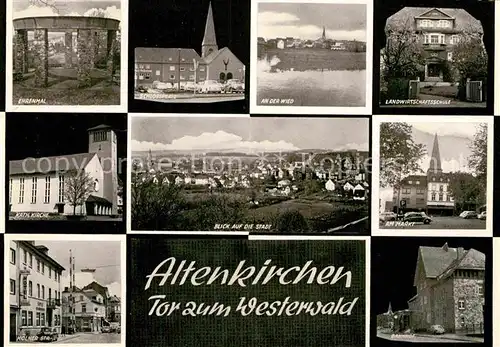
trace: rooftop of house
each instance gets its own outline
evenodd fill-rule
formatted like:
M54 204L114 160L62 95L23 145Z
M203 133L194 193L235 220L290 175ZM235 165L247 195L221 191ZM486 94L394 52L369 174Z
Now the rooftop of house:
M443 8L421 7L405 7L389 17L386 22L386 30L393 26L397 27L401 27L409 23L413 24L416 17L425 17L425 15L431 11L436 10L443 14L443 18L435 18L438 19L443 19L447 18L455 20L455 29L461 31L470 31L483 33L483 29L480 21L475 18L465 10L460 8Z
M28 158L21 160L17 160L9 161L9 175L27 175L67 171L80 170L84 168L97 153L79 153L81 154L64 155L48 157L34 158Z

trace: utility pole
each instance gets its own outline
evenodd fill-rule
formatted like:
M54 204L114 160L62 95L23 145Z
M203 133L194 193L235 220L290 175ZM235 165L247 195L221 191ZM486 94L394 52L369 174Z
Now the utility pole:
M76 327L75 321L74 298L74 294L73 296L74 291L75 281L75 263L74 256L72 256L72 251L70 248L70 259L69 257L70 265L70 285L69 306L68 323L68 327L73 327L75 333Z

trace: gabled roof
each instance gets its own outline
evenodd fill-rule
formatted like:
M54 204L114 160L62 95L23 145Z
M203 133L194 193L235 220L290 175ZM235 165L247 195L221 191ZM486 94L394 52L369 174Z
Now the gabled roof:
M427 184L427 176L423 175L410 175L401 180L401 185L404 186L421 186L425 188ZM416 184L417 181L421 182L418 184ZM412 181L411 182L411 183L408 182Z
M46 174L56 172L72 171L84 169L88 163L92 160L93 157L97 155L96 153L81 153L79 154L65 155L48 157L34 158L27 158L23 160L15 160L9 162L9 175L21 175Z
M102 130L106 129L110 129L111 127L107 125L103 124L100 124L100 125L87 129L87 131Z
M421 18L425 18L430 17L432 16L427 16L431 13L436 11L440 13L443 17L446 17L450 19L451 19L455 18L451 16L440 9L438 8L433 8L429 10L427 10L418 16L415 17Z
M458 8L437 8L441 12L447 15L447 16L455 18L455 26L457 30L472 30L483 34L483 29L480 21L476 19L465 10ZM386 29L390 26L401 27L408 23L414 23L414 19L436 8L431 7L405 7L389 17L386 22Z
M455 270L459 269L468 270L485 270L485 254L474 249L472 249L463 252L456 260L452 262L449 266L438 278L445 278L452 274Z
M198 62L204 62L199 55L194 49L190 48L170 48L148 47L136 47L135 50L135 63L169 63L173 64L178 63L180 56L181 62L183 58L185 63L192 63L194 58Z
M213 52L204 58L201 59L207 64L211 63L214 60L222 53L228 51L232 54L234 55L228 47L225 47L223 48ZM237 60L241 63L241 61Z

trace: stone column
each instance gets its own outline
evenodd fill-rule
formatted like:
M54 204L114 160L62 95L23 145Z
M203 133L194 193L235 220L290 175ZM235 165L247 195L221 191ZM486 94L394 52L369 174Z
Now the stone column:
M73 56L73 31L69 30L65 32L65 67L68 68L72 68L73 64L72 60Z
M83 88L91 86L91 79L92 57L93 48L91 42L91 37L92 31L88 29L78 29L77 34L77 55L78 59L77 70L77 78L79 83L79 87Z
M15 49L14 70L15 78L21 78L23 74L28 72L28 47L27 30L23 29L21 30L16 30L15 39Z
M98 56L98 46L97 42L99 38L98 37L98 31L92 31L92 36L91 40L92 52L91 50L92 56L92 67L95 67L96 65L97 60Z
M47 87L48 83L48 29L34 29L34 39L33 46L34 58L35 72L34 85L38 87Z
M106 53L107 59L107 65L108 77L112 80L114 73L115 68L114 63L114 59L116 47L116 30L108 30L107 37L107 55Z

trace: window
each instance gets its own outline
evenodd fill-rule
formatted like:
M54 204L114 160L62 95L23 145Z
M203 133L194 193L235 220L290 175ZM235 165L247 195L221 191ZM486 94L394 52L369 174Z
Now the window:
M424 306L425 304L426 306L428 301L427 296L422 297L424 298Z
M28 254L26 250L23 249L23 264L27 264L27 254Z
M440 20L437 22L437 26L440 27L444 28L451 27L451 22L447 20Z
M431 196L431 201L436 201L436 193L432 193Z
M142 69L144 69L144 65L143 64L139 64L139 68Z
M443 199L443 195L441 192L439 195L439 201L445 201Z
M185 67L180 67L180 71L185 71Z
M82 313L86 313L86 304L82 304L81 307Z
M19 180L20 185L19 192L18 203L20 204L24 204L24 186L25 180L24 178L20 178L20 182Z
M429 311L426 316L426 320L428 324L429 323L430 325L431 321L431 314Z
M16 263L16 252L15 250L11 248L10 251L10 263L15 265Z
M41 299L40 298L40 284L37 284L37 298Z
M28 292L30 297L34 296L33 295L33 285L32 281L29 281L28 288Z
M36 204L37 194L37 177L33 177L32 179L32 183L31 188L32 186L31 193L31 202L32 204Z
M175 75L170 75L170 79L173 79L171 80L175 79Z
M184 62L185 60L185 58L181 58L181 61Z
M31 253L29 255L29 267L32 268L33 264L33 257Z
M457 35L452 35L450 39L450 43L453 44L458 44L459 40L459 36Z
M420 185L420 181L417 180L416 183L418 185Z
M425 190L423 189L417 189L416 191L417 195L424 195Z
M175 66L171 65L170 67L169 65L169 71L176 71L176 70Z
M190 67L189 70L189 71L194 72L195 70L195 68L194 67Z
M43 311L40 316L41 320L40 318L41 322L41 326L45 326L45 314Z
M38 258L37 260L37 272L38 272L42 271L40 270L41 266L40 260Z
M45 188L44 203L48 204L49 202L50 204L50 176L46 176L45 179Z
M144 75L144 77L147 81L148 80L151 78L151 73L150 72L146 72Z
M78 300L83 301L83 297L84 296L80 295L80 299Z
M15 295L16 291L15 292L15 287L16 285L15 280L11 279L10 280L10 294Z
M402 190L402 194L411 194L411 188L403 188Z
M453 52L448 52L447 55L447 60L450 61L453 59Z
M96 131L98 132L94 132L93 136L93 140L94 142L98 142L107 141L107 136L108 132L106 131Z
M194 81L195 76L194 75L190 75L189 78L189 79Z
M161 71L160 70L156 70L155 73L156 76L160 76L161 75Z
M43 284L41 287L42 299L45 299L45 287Z
M13 179L10 179L9 184L9 204L13 203L12 202L12 197L13 183Z
M32 311L28 311L28 318L27 325L29 326L33 326L33 313Z
M23 310L22 310L21 314L22 320L21 326L22 324L22 326L26 326L27 324L27 311Z
M198 69L202 72L206 71L205 70L205 67L201 67Z
M452 199L450 195L447 196L447 201L452 201Z
M458 299L458 309L461 310L465 310L465 301L464 299L460 299L459 301Z
M59 186L58 197L58 201L59 203L63 203L64 201L64 176L60 175L59 176Z
M414 182L410 180L409 182L408 180L408 184L412 184Z
M439 35L430 35L430 43L436 44L439 43Z
M481 296L483 296L483 286L479 284L479 285L476 286L476 290L475 291L476 295Z
M42 274L45 274L45 265L43 262L41 266L42 272L41 270Z
M36 324L34 325L39 326L40 326L40 312L36 312Z
M145 69L150 69L151 68L149 64L146 64L145 67Z
M52 275L52 270L49 266L49 275L48 273L49 277L50 279Z

